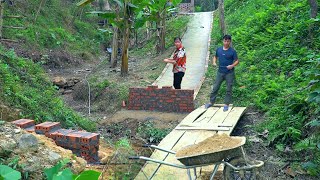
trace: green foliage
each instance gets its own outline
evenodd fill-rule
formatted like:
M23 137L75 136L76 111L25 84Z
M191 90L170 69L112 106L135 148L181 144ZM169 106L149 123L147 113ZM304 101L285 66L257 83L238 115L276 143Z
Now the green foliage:
M53 86L40 65L34 63L28 59L18 58L12 50L7 51L0 46L0 99L2 99L10 106L18 108L22 110L22 116L25 118L30 118L34 119L38 122L49 121L58 121L62 123L62 125L69 127L79 126L87 130L91 131L95 129L95 124L77 114L63 103L62 99L60 99L54 86Z
M316 47L320 47L319 18L315 19L310 19L310 7L307 1L300 0L296 1L290 0L281 0L277 1L267 0L246 0L242 1L226 0L225 2L227 33L232 35L234 48L237 50L240 64L236 69L237 80L234 89L234 103L241 106L247 106L252 107L266 113L267 120L256 127L258 131L269 130L268 142L281 152L288 146L293 146L296 153L304 154L304 156L299 156L301 162L307 162L304 166L312 176L320 173L316 171L320 164L320 150L315 142L319 142L319 121L320 109L319 102L320 98L319 67L320 50ZM215 48L222 43L220 33L215 33L212 47ZM214 22L214 29L218 29L218 23L217 18ZM214 74L209 66L209 71L208 75L213 78ZM220 93L224 94L225 88L222 88Z
M129 139L125 137L122 138L115 143L115 148L118 149L120 148L131 149L131 145Z
M165 35L166 41L166 48L173 46L173 41L174 37L182 37L182 36L186 30L188 22L189 22L190 18L189 16L179 16L168 20L166 23L166 37ZM151 52L155 52L155 45L157 44L157 40L154 36L154 38L152 38L142 47L144 48L137 48L133 50L133 55L143 55L147 54ZM143 31L144 29L140 30Z
M139 124L137 131L137 132L142 138L146 139L151 143L158 143L172 130L170 129L163 129L157 128L155 127L153 122L149 121L147 121L147 122Z
M21 178L21 173L15 170L8 166L4 165L0 165L0 180L20 180Z
M66 167L67 165L70 161L69 159L64 159L60 161L56 164L56 165L50 168L45 169L44 171L47 180L88 180L86 179L94 180L98 180L101 174L100 172L89 170L84 171L78 175L73 174L70 169Z

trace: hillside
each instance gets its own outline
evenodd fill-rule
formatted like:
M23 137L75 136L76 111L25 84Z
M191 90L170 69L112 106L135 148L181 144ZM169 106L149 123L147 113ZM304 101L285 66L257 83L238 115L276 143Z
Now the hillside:
M227 33L232 35L234 48L237 50L240 64L236 69L236 83L233 93L235 106L247 106L252 110L247 117L251 118L249 124L243 124L243 129L239 129L240 134L252 137L251 130L256 129L255 135L263 139L265 146L271 149L281 157L283 162L294 162L290 165L294 167L299 164L310 174L314 175L319 174L320 156L320 149L319 144L320 138L319 127L320 107L319 95L320 35L320 26L319 15L315 18L310 18L310 7L307 1L295 1L249 0L241 1L225 0L225 12ZM209 67L207 84L202 89L198 98L199 104L205 103L211 90L209 86L215 78L215 71L214 67ZM212 54L217 47L222 45L221 36L219 29L219 15L216 11L214 27L217 31L212 33ZM225 87L222 86L218 102L223 102ZM253 144L250 148L255 149Z
M24 27L24 29L18 29L4 28L2 32L3 38L16 41L14 42L8 41L3 41L4 45L9 48L14 48L15 52L20 56L32 59L36 62L52 67L61 67L69 64L74 65L84 61L91 61L101 54L101 50L107 46L111 37L108 33L97 31L100 18L87 16L85 12L92 10L97 10L100 6L88 6L84 8L77 8L76 1L70 0L63 1L57 0L52 0L48 1L44 0L25 1L21 0L16 0L11 3L3 3L4 9L4 17L12 15L23 17L21 18L4 18L3 22L4 26Z

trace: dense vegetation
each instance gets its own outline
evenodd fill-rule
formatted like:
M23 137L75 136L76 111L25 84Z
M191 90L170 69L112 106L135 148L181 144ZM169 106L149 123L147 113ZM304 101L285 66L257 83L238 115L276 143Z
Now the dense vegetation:
M267 140L269 145L277 149L279 153L291 161L297 161L302 162L302 167L306 168L310 174L315 175L320 173L320 133L319 129L320 123L320 88L319 77L320 51L319 14L317 19L310 19L310 7L307 1L300 0L296 1L290 0L244 0L240 1L230 0L225 0L225 13L227 28L227 33L231 34L233 38L233 46L237 50L240 61L240 65L237 68L237 84L234 90L234 101L237 106L246 106L254 108L266 114L267 118L265 122L257 126L257 130L261 132L266 129L270 132ZM221 44L221 33L214 32L214 43L212 50ZM214 29L219 29L217 17L214 24ZM208 76L214 76L213 69L209 68Z

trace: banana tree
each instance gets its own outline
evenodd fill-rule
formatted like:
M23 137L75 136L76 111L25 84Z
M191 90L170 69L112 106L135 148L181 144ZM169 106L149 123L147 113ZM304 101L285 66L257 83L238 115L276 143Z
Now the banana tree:
M158 40L157 51L159 52L163 52L165 49L165 43L166 25L166 21L167 13L170 9L171 8L178 5L183 0L150 0L150 3L148 7L150 15L149 18L150 21L154 21L156 22L157 34Z
M130 33L132 28L138 28L144 25L146 18L143 16L144 10L149 4L151 2L148 0L111 0L110 4L112 4L115 6L114 10L106 11L94 11L88 13L95 14L99 14L99 16L107 19L111 23L113 27L119 30L122 36L122 54L121 58L122 62L121 69L121 76L127 76L128 72L128 53ZM90 3L95 0L83 0L76 5L80 6L84 6ZM114 51L116 49L113 47Z

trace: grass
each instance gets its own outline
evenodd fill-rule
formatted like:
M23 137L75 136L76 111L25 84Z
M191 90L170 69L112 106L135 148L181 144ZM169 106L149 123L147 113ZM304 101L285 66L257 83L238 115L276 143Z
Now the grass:
M3 32L3 36L10 39L19 40L23 49L31 51L36 51L45 54L49 51L60 51L62 50L76 56L81 57L83 53L88 54L88 57L92 57L101 54L100 49L101 45L110 41L111 37L109 34L105 34L97 30L98 26L99 17L91 17L87 16L83 13L79 13L80 11L73 2L54 0L45 2L40 9L39 6L43 0L35 0L31 2L24 2L20 1L14 2L14 5L6 7L5 15L23 15L24 18L4 20L4 25L11 26L22 26L26 29L19 30L6 28ZM94 9L88 6L83 9L83 12L94 10ZM36 13L39 10L39 14Z

